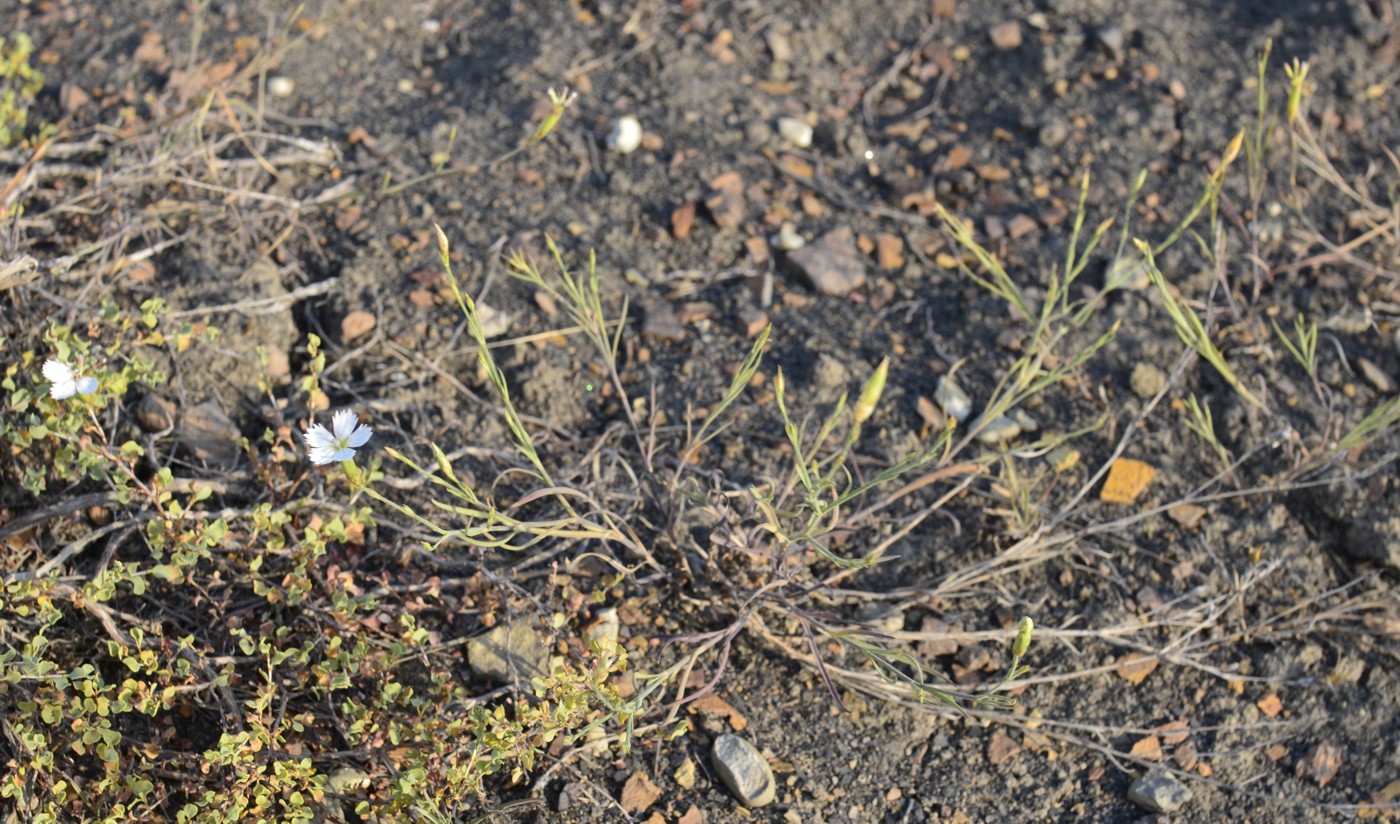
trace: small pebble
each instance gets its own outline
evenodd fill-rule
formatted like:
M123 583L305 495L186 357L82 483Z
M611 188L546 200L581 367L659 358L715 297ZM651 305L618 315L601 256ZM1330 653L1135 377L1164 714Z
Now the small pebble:
M1023 38L1020 24L1015 21L1009 21L993 27L989 33L990 40L996 49L1005 50L1017 49L1022 43Z
M1101 45L1107 50L1115 61L1122 61L1125 38L1123 29L1115 25L1107 25L1099 28L1095 33L1096 37Z
M1169 813L1178 809L1191 800L1192 794L1190 789L1170 774L1159 772L1151 772L1132 782L1129 788L1129 800L1143 809L1156 813Z
M946 415L958 421L966 420L970 415L972 408L972 402L968 395L955 383L951 377L945 376L940 378L935 394L934 400Z
M786 251L801 249L806 243L805 239L799 234L792 223L783 223L779 231L772 238L772 243L776 248Z
M610 149L621 154L630 154L640 147L643 136L643 131L638 119L629 114L618 119L607 138L607 144Z
M981 428L976 437L979 442L990 445L996 445L1010 440L1021 434L1022 427L1008 415L999 415L984 424L980 422L973 424L974 428Z
M1154 397L1167 386L1167 377L1165 372L1154 364L1139 362L1134 368L1130 377L1130 385L1133 392L1140 398L1147 399Z
M376 317L373 313L362 310L356 310L347 314L341 321L341 334L343 342L351 342L363 336L373 330L377 322Z
M1367 358L1361 357L1358 362L1363 375L1373 386L1379 392L1387 394L1396 392L1396 383L1389 375L1378 366Z
M778 120L777 126L780 136L790 144L798 148L808 148L812 143L814 131L812 126L802 119L791 117L785 117Z
M295 87L294 81L290 78L282 76L276 76L269 79L267 88L269 93L276 98L285 98L289 97L293 94Z

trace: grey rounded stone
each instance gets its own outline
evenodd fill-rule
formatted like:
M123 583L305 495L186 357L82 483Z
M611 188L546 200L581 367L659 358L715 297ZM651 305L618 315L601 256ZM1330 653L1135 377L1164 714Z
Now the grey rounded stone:
M981 428L976 437L979 442L990 445L997 445L1015 438L1021 434L1022 428L1020 424L1007 415L999 415L989 421L975 423L973 428Z
M730 733L716 737L712 751L712 763L722 782L740 802L749 807L760 807L772 803L776 797L776 783L771 767L759 752L746 740Z
M1130 377L1130 385L1133 392L1140 398L1149 399L1155 396L1167 386L1167 375L1162 369L1150 363L1140 362L1134 368Z
M1129 801L1144 809L1156 813L1169 813L1178 809L1190 801L1192 797L1191 790L1172 775L1161 772L1151 772L1133 781L1129 788Z
M934 397L935 401L945 414L959 421L965 420L970 416L972 409L972 402L968 395L949 376L943 376L939 380Z

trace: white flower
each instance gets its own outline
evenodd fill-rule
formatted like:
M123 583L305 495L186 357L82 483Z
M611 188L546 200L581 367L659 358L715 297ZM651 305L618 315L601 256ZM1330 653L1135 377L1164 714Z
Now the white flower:
M359 425L357 415L352 411L347 409L336 412L333 417L332 429L328 430L320 424L313 424L305 434L304 439L309 449L309 457L313 464L327 464L340 462L353 458L357 449L367 443L373 431L369 426Z
M72 397L75 393L85 395L95 392L98 388L98 380L91 376L78 376L70 366L56 359L48 359L42 367L42 372L45 378L51 382L50 394L54 399L61 400Z

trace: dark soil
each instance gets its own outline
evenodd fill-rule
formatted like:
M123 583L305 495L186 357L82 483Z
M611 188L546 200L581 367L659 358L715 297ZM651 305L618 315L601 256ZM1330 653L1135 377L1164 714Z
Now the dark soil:
M329 399L369 417L383 443L426 457L425 443L475 448L479 478L495 476L488 454L510 444L436 263L435 221L451 239L461 280L478 301L511 317L507 337L541 336L496 352L552 466L573 467L588 452L637 460L616 395L582 336L543 336L569 324L505 274L498 252L522 247L543 261L547 234L579 271L595 249L607 306L627 314L620 376L634 398L655 393L672 444L692 410L715 403L752 341L744 318L761 309L774 325L761 383L740 402L734 425L702 459L735 489L784 474L791 461L769 387L781 366L796 410L822 412L890 356L889 389L857 452L866 474L930 441L918 404L952 366L973 399L985 399L1016 357L1027 328L994 296L939 260L955 250L920 192L967 220L1022 284L1036 284L1065 259L1082 174L1091 172L1085 227L1119 216L1136 174L1149 171L1131 231L1159 241L1190 207L1233 134L1254 128L1256 58L1272 38L1269 80L1276 103L1284 96L1283 64L1308 59L1315 88L1308 105L1339 170L1388 204L1396 189L1400 20L1391 0L1214 2L1123 0L635 3L345 0L307 9L305 38L266 72L296 82L290 98L261 97L267 130L327 143L339 157L330 167L295 167L259 188L304 201L347 181L348 197L299 211L231 207L155 258L154 280L91 283L80 300L166 298L178 312L291 293L306 295L271 313L209 311L223 337L173 359L179 404L216 400L247 436L303 413L291 386L274 391L294 406L276 412L258 386L257 345L300 372L308 332L327 341ZM811 605L905 633L940 626L994 634L944 646L905 638L940 675L993 679L1005 668L1014 621L1027 613L1045 630L1026 661L1033 667L1008 724L901 705L842 686L843 713L816 673L752 632L736 642L717 692L747 721L743 732L778 768L778 802L743 810L710 769L709 743L735 720L696 714L691 734L601 758L575 753L533 785L497 788L492 804L536 796L545 808L513 807L519 820L624 820L616 801L628 776L642 770L664 791L650 811L671 823L695 806L707 821L898 822L1139 820L1127 788L1153 759L1183 772L1194 797L1173 817L1186 821L1321 821L1349 815L1400 776L1395 561L1400 522L1394 466L1375 465L1398 442L1393 432L1354 458L1359 479L1330 467L1325 486L1270 493L1330 415L1271 331L1303 311L1324 325L1320 375L1348 424L1393 395L1362 376L1357 358L1400 378L1400 266L1392 244L1372 258L1292 265L1326 249L1309 231L1340 243L1357 236L1347 200L1322 183L1307 184L1311 223L1246 191L1243 156L1222 200L1229 264L1226 284L1188 237L1161 258L1162 270L1199 312L1209 307L1234 367L1275 411L1257 413L1207 365L1193 360L1150 417L1129 378L1141 363L1172 373L1183 348L1152 290L1117 292L1072 347L1084 346L1121 320L1118 337L1070 381L1026 407L1048 432L1107 422L1074 444L1083 454L1041 504L1050 520L1132 433L1126 453L1158 469L1147 495L1129 508L1097 501L1097 487L1056 524L1076 540L1043 562L1008 563L1019 534L1000 514L1001 465L893 546L893 559ZM287 2L213 3L192 46L192 10L165 1L0 3L51 56L43 116L86 129L171 91L174 71L248 58L238 38L286 39ZM685 571L685 550L715 526L697 518L657 547L667 569L614 591L640 670L670 661L657 639L722 627L732 616L700 605L747 573ZM1219 489L1257 491L1210 502L1195 525L1160 516L1101 532L1090 526L1175 501L1219 472L1219 461L1187 427L1183 401L1193 393L1210 405L1224 446L1256 455ZM810 243L843 226L855 233L867 281L843 295L815 291L767 240L787 221ZM544 88L569 85L581 94L551 138L493 166L541 113ZM61 256L81 229L5 231L3 255ZM843 548L859 554L950 488L933 485ZM1340 748L1341 770L1322 787L1297 769L1319 744ZM638 117L647 138L634 154L610 152L605 138L620 115ZM715 178L737 172L746 206L735 223L710 199ZM381 528L365 563L432 567L399 554L398 532ZM1130 652L1162 652L1163 664L1135 686L1114 669ZM811 118L816 134L809 148L788 146L775 123L786 116ZM1115 226L1074 292L1098 289L1119 237ZM374 315L373 331L348 341L341 321L357 310ZM431 172L440 152L450 172L387 195L379 187ZM69 115L58 104L62 85L80 86L93 100ZM1277 141L1269 164L1278 193L1287 182L1286 140ZM953 574L985 561L996 574L955 587ZM1157 733L1160 755L1133 748L1177 720L1189 734ZM992 29L1017 22L1020 45L998 47ZM900 253L883 268L873 250L885 234ZM687 758L699 767L693 789L672 777ZM451 639L482 631L461 619L440 629ZM134 57L158 33L165 58ZM545 597L547 578L525 576L519 585ZM692 207L694 228L678 232L673 214ZM75 300L81 283L46 286ZM868 668L836 650L830 662ZM674 311L680 332L658 328ZM449 568L481 560L447 555ZM1016 458L1030 475L1045 463Z

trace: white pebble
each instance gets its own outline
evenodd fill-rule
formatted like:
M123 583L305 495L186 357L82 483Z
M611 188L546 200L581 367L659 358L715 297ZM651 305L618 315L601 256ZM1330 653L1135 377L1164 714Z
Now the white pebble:
M285 98L289 97L293 94L295 86L294 81L290 78L282 76L276 76L269 79L267 87L270 94L276 98Z
M638 120L629 114L618 119L607 139L607 144L609 148L621 154L629 154L636 150L641 144L643 136L642 128Z
M806 121L792 117L785 117L778 120L778 130L783 139L797 148L806 148L811 145L813 137L813 128Z
M972 402L968 395L948 376L944 376L939 379L935 393L934 399L944 413L958 421L963 421L969 417L972 409Z
M780 228L779 232L771 238L772 245L784 251L792 251L803 248L806 241L797 231L793 223L784 223Z

